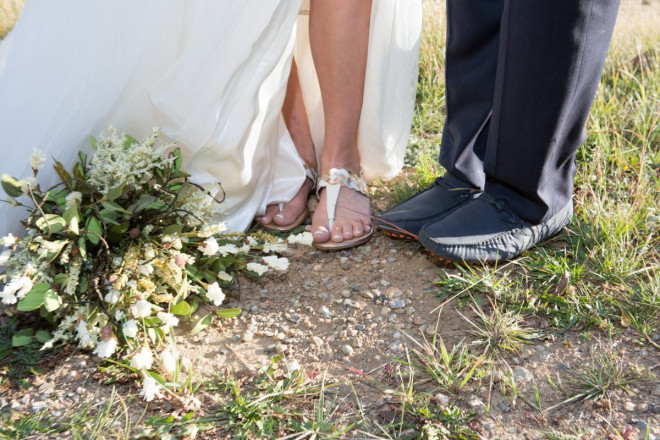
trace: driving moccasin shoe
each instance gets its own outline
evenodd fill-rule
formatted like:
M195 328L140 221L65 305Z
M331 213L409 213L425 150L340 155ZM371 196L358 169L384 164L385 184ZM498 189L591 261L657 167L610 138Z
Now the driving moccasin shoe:
M426 249L439 258L459 262L494 262L514 258L526 250L558 233L563 227L569 224L573 214L572 201L549 219L539 224L533 224L523 220L507 205L506 201L494 198L485 192L480 197L470 200L441 220L425 225L420 232L419 241Z
M443 177L439 177L426 189L392 208L382 213L376 218L375 223L384 234L399 238L416 239L422 227L428 223L438 221L449 214L462 205L480 194L480 190L472 188L466 183L447 173Z

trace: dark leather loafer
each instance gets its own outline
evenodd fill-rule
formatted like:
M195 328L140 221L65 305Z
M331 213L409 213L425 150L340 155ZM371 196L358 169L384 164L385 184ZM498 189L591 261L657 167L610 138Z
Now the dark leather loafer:
M421 229L425 224L440 220L468 201L479 195L479 190L472 188L466 183L447 173L443 177L439 177L426 189L392 208L382 213L374 221L381 231L388 235L399 238L416 239Z
M569 203L551 218L539 224L534 224L524 221L507 205L506 201L493 198L487 193L482 193L479 197L471 200L440 220L426 225L421 230L419 236L420 243L429 251L442 259L460 262L494 262L514 258L526 250L556 234L565 226L569 224L573 213L573 204Z

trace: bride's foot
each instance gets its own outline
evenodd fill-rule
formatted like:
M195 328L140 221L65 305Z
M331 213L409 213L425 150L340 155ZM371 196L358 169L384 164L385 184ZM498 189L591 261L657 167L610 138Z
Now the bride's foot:
M264 215L256 219L263 226L268 229L275 229L284 232L294 229L302 224L308 216L307 201L313 189L314 185L310 179L306 178L302 186L296 195L288 202L281 204L269 205Z
M322 177L319 183L320 189L319 194L319 204L312 218L312 230L314 243L317 248L330 250L348 248L362 243L370 238L372 231L370 204L366 186L361 176L350 173L344 170L338 170L332 169ZM333 203L335 203L334 214L331 212ZM338 196L334 194L338 189ZM330 207L327 205L330 198ZM336 197L336 202L332 198Z

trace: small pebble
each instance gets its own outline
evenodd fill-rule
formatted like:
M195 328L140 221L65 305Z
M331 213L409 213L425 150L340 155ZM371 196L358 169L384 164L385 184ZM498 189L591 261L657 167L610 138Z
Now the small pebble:
M627 401L624 404L624 410L628 412L633 412L636 410L636 406L633 402Z
M343 347L342 345L342 351L345 355L350 356L353 354L354 350L352 346L348 345L344 345Z
M242 338L243 342L249 342L253 340L254 336L254 334L250 331L248 330L243 333Z
M405 306L405 301L398 298L396 298L389 302L389 307L394 310L399 309L403 309Z

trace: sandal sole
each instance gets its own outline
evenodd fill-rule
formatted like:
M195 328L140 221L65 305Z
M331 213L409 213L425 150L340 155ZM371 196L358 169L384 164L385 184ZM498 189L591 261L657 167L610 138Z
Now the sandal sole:
M370 232L362 236L336 243L330 240L326 242L320 243L313 242L312 246L319 250L328 251L335 251L347 249L355 247L365 243L371 239L374 233L372 228Z
M287 225L278 225L273 223L267 224L260 224L261 227L267 230L275 231L280 232L289 232L293 230L302 225L309 216L309 210L306 208L291 224Z

